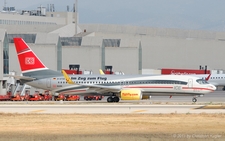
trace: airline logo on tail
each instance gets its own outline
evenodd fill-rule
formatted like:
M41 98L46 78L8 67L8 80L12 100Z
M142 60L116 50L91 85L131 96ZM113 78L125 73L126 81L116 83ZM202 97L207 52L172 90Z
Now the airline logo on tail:
M25 60L25 64L28 65L34 65L35 63L35 58L33 57L26 57Z
M36 55L25 42L22 38L14 38L14 42L16 49L20 65L22 73L27 72L41 70L48 69L41 61Z

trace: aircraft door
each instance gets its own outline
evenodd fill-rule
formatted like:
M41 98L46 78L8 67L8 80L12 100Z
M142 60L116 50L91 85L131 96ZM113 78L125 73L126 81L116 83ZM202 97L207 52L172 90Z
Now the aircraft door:
M125 81L124 84L125 86L129 86L129 81Z
M188 79L188 87L191 88L193 87L193 79Z
M121 88L125 86L129 86L129 81L125 81L121 80L120 83Z
M46 82L47 88L51 88L51 79L47 79Z

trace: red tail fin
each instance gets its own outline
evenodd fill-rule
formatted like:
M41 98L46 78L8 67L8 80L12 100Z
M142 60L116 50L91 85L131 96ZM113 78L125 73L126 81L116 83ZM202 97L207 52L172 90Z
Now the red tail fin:
M20 65L22 73L24 72L28 72L38 70L48 69L41 61L36 55L25 42L22 38L14 38L14 42L16 49Z

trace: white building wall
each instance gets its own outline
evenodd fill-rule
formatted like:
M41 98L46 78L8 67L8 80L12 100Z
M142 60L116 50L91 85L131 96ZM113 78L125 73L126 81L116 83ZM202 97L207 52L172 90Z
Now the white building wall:
M63 54L62 56L63 60L62 68L65 69L69 69L69 64L79 64L81 70L92 70L94 74L99 74L99 70L101 67L101 51L100 47L66 47L64 46L62 50ZM113 66L113 70L116 71L123 71L124 73L131 74L138 74L138 48L131 47L133 48L123 47L120 48L116 47L106 47L105 50L105 65L108 66Z
M12 14L8 14L0 13L0 18L1 16L0 23L0 28L7 29L7 33L27 33L31 32L33 33L42 32L46 33L51 32L68 24L72 24L74 20L73 15L75 14L72 12L47 12L47 16L32 16L28 15ZM69 29L68 32L70 32Z
M41 22L54 23L58 25L65 25L66 23L66 19L67 17L65 15L66 13L61 16L48 17L42 16L32 16L26 15L14 14L16 15L12 14L6 14L0 13L1 19L1 20L5 20L10 23L10 21L24 21L37 22ZM60 15L59 13L58 15Z
M209 69L225 69L224 62L223 64L225 48L225 32L217 32L197 31L174 29L153 28L129 26L107 25L93 25L82 25L83 28L86 28L87 32L90 30L96 31L93 37L83 37L81 47L62 47L62 64L63 68L68 68L69 64L80 64L82 70L93 70L96 74L101 67L101 52L100 47L102 44L102 39L121 39L120 47L112 48L106 48L106 65L113 65L113 69L116 71L122 71L128 73L134 73L138 72L138 68L137 64L138 60L136 47L138 47L138 41L141 40L142 50L142 67L146 69L171 68L191 68L198 69L200 65L204 66L207 65ZM56 70L56 51L54 45L49 45L46 41L46 35L42 37L39 33L37 37L40 48L36 49L36 52L42 54L39 56L46 55L49 57L43 57L44 61L53 61L49 63L50 67ZM17 59L18 58L10 57L10 68L16 69ZM31 45L35 49L37 45ZM45 49L44 48L45 44L47 44L47 48ZM55 40L57 36L55 33L54 40ZM55 52L52 54L46 52L48 52ZM133 57L128 56L130 53ZM40 44L43 40L44 44ZM43 49L45 51L43 55ZM136 63L130 63L131 61ZM127 65L129 67L123 67ZM11 50L15 48L10 48Z
M102 37L97 36L99 37L91 37L87 36L89 37L83 37L82 40L81 46L91 46L89 47L94 46L102 46L102 39L103 41Z
M0 28L5 29L6 29L8 34L18 34L31 33L35 34L33 33L40 33L40 32L44 33L48 33L57 29L63 26L61 25L12 25L14 26L10 25L0 25Z
M105 52L106 59L105 61L105 65L108 66L113 66L113 71L121 71L125 73L126 74L138 74L138 48L136 47L106 47Z
M4 42L0 41L0 80L3 80L3 43Z
M80 66L80 70L92 70L93 72L94 73L99 74L99 70L101 67L101 51L100 47L83 47L85 46L79 47L70 47L64 46L62 49L62 68L65 69L69 69L69 65L72 64L79 64Z
M208 65L208 67L212 69L215 68L221 68L225 69L225 65L221 62L223 60L224 56L225 48L224 49L225 43L225 42L216 40L196 39L182 39L172 38L152 37L147 37L142 39L143 59L143 68L199 68L199 65Z

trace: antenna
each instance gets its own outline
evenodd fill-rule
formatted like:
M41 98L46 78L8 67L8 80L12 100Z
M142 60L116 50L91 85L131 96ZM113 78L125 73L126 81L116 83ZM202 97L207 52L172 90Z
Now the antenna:
M7 3L6 0L4 0L4 6L5 8Z

